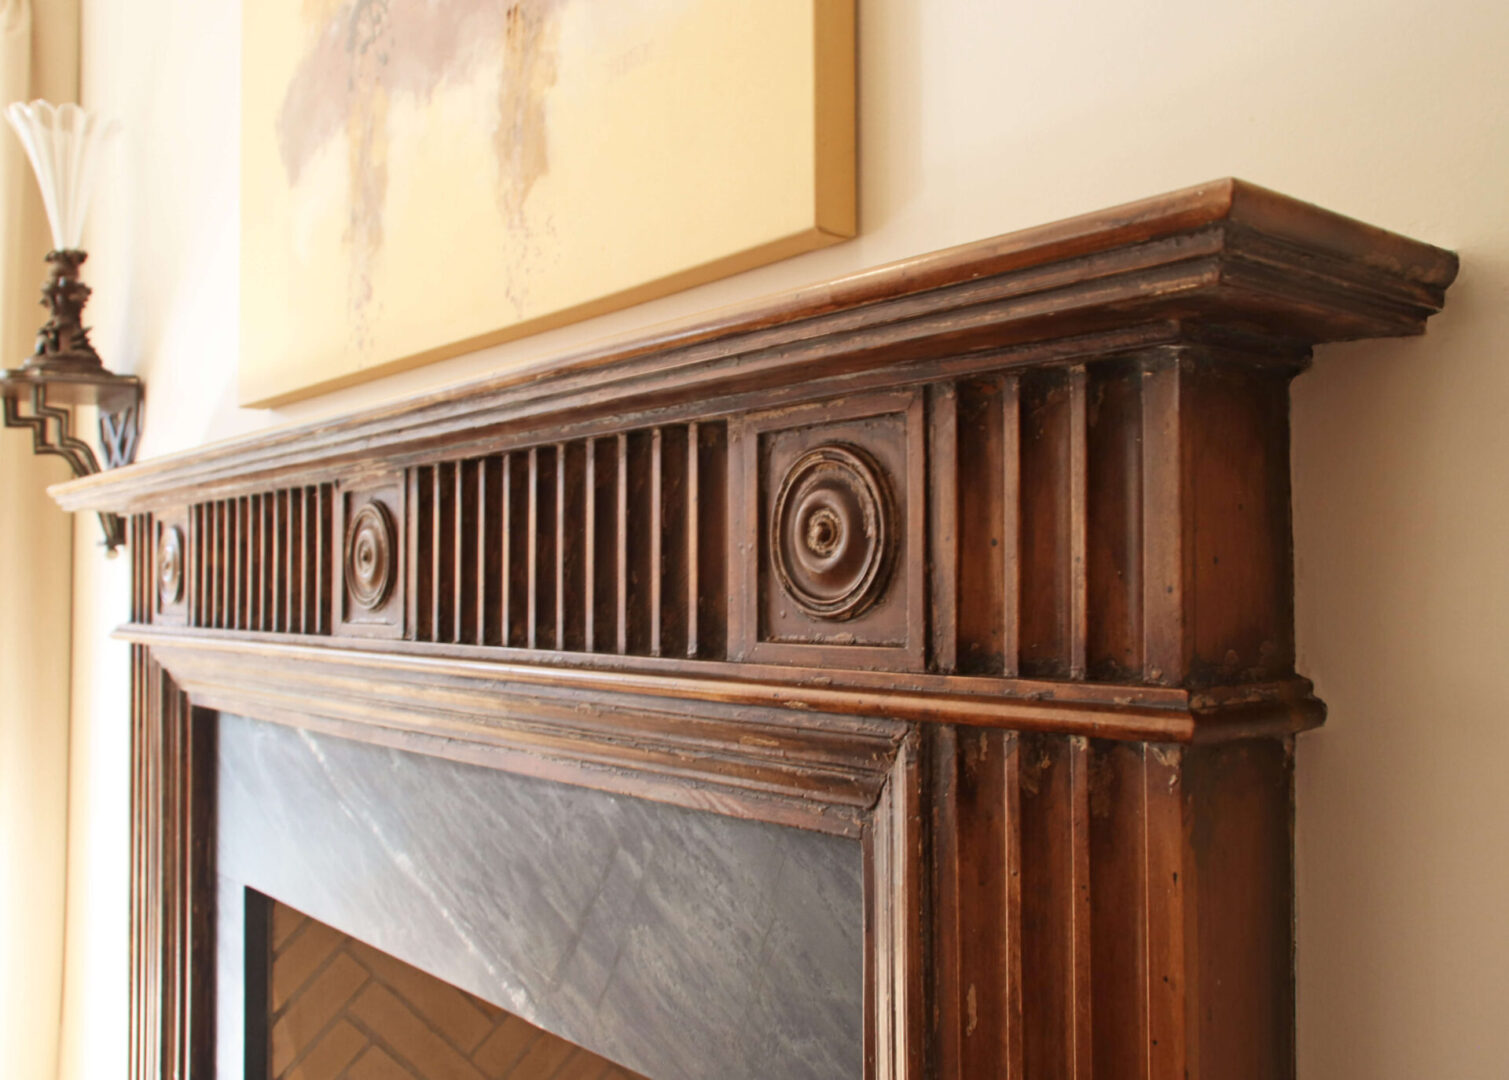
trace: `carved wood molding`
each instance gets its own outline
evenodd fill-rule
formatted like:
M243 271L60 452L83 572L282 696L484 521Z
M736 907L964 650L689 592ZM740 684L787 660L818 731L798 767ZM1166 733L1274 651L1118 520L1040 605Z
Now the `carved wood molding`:
M132 514L134 706L134 1077L182 1076L201 1043L192 1008L209 979L194 913L213 853L204 848L206 742L190 709L222 710L619 794L856 838L866 854L866 1077L1268 1077L1293 1075L1291 737L1324 717L1294 661L1287 387L1320 341L1421 332L1455 274L1455 256L1235 181L1225 181L916 260L413 401L142 464L58 487L63 505Z
M537 364L520 371L370 410L158 459L59 486L54 493L65 509L146 509L263 490L415 462L484 451L502 439L523 443L619 427L615 416L652 410L666 423L769 403L772 393L815 400L878 383L924 382L1014 366L1056 363L1183 340L1208 327L1210 335L1251 332L1259 353L1329 341L1420 333L1457 272L1454 255L1234 179L1221 181L912 259Z
M516 772L704 809L857 837L891 772L898 747L914 728L904 720L722 698L691 685L643 690L641 681L616 678L542 680L538 669L414 659L403 663L381 653L269 647L259 642L186 643L168 638L153 646L151 653L198 706L284 722Z
M921 673L900 678L889 672L710 662L688 665L641 657L565 656L511 649L507 660L479 654L474 648L433 643L387 642L376 652L368 642L333 640L314 645L296 636L132 625L124 626L116 636L152 648L154 657L185 679L211 664L217 678L240 682L247 694L282 694L262 676L267 672L305 669L358 682L372 699L373 723L401 726L422 722L425 711L412 709L405 697L410 688L464 681L476 686L486 703L533 686L578 698L610 690L683 708L723 704L808 716L851 716L1174 743L1288 735L1320 724L1325 712L1307 679L1295 677L1270 682L1200 689L1106 683L940 676ZM349 708L344 692L316 679L300 684L301 713L310 716ZM492 716L490 706L478 704L477 717Z

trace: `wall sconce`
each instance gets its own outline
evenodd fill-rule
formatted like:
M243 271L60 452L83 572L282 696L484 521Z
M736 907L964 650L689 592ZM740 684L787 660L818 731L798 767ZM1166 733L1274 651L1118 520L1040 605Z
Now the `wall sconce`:
M100 462L89 443L72 434L71 408L87 404L98 409L100 442L106 469L130 463L135 457L142 389L139 378L109 372L91 343L81 315L92 290L78 276L87 255L79 246L82 228L95 177L97 149L114 129L75 104L55 106L40 100L9 105L5 114L23 144L38 181L50 225L54 249L45 256L52 269L42 289L42 303L51 314L38 333L35 352L19 366L0 373L4 427L31 429L34 452L64 457L76 478L101 471ZM124 521L114 513L100 514L106 548L112 555L125 541Z

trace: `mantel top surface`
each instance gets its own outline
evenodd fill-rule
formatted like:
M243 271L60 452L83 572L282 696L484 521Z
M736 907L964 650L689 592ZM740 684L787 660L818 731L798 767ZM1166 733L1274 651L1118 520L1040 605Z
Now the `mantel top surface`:
M1063 362L1040 347L1086 337L1099 352L1175 342L1191 327L1259 336L1295 354L1324 341L1420 333L1458 271L1456 255L1247 183L1226 179L916 257L610 341L509 372L324 421L279 428L58 485L51 492L66 509L130 510L181 502L192 494L350 471L379 460L390 465L447 452L473 438L549 427L608 415L689 405L735 413L747 397L889 370L897 383L925 381L929 361L971 355L1000 367Z

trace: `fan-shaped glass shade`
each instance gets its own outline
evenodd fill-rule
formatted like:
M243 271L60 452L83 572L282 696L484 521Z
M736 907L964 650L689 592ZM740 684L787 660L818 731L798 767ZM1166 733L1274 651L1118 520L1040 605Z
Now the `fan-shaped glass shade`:
M55 106L43 100L16 102L7 106L6 115L21 140L36 174L49 221L55 250L67 250L79 248L83 225L96 175L99 145L116 127L72 103Z

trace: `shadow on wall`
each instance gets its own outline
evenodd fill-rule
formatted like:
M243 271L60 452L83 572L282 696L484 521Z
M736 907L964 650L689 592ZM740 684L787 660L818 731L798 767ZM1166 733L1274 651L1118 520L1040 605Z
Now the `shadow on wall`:
M1293 411L1299 665L1331 707L1328 724L1299 742L1297 832L1300 1077L1489 1079L1509 1056L1509 1031L1500 1019L1509 997L1502 974L1509 966L1509 927L1501 916L1509 879L1509 815L1504 812L1502 763L1509 755L1500 672L1509 629L1509 576L1501 553L1509 516L1509 362L1509 268L1509 243L1462 251L1462 272L1443 311L1422 339L1331 347L1294 386Z

